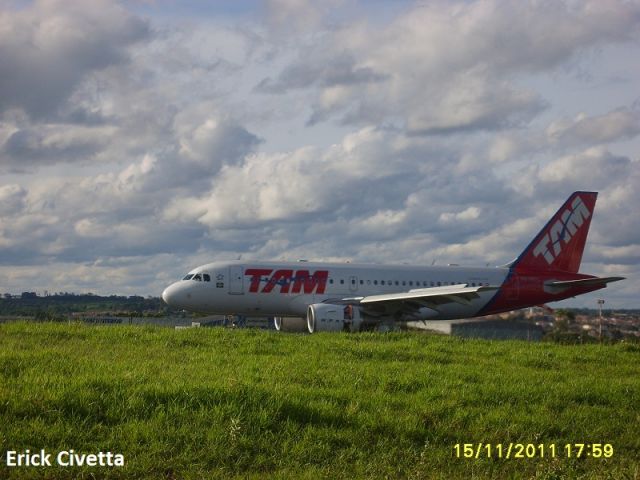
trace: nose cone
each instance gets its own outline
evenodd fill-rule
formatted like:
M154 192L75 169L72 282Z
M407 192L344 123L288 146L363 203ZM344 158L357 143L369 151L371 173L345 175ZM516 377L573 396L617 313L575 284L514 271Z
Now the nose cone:
M200 282L178 281L169 286L163 291L162 296L165 303L171 307L193 311L197 311L203 307L203 294Z
M176 307L180 307L178 300L178 290L179 290L178 286L174 283L165 289L162 294L162 298L165 303L170 306Z
M168 305L170 305L170 295L169 291L170 287L166 287L162 293L162 298L164 302Z

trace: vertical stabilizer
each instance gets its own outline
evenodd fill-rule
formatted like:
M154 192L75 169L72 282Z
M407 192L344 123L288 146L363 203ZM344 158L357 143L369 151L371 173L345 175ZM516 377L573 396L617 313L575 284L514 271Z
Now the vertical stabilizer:
M580 191L573 193L512 265L514 269L557 270L574 273L578 273L597 197L597 192L586 192Z

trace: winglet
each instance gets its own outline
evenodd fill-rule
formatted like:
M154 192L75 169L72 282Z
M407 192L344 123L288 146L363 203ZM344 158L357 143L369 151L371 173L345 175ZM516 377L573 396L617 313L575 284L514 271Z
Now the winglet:
M514 269L556 270L577 273L579 269L597 197L597 192L589 192L579 191L573 193L512 265Z

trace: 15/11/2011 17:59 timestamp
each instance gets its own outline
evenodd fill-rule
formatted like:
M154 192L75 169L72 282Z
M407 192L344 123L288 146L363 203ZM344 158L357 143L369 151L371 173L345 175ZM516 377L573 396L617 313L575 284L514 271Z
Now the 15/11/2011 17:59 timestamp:
M536 458L611 458L614 452L613 445L608 443L568 443L564 444L546 443L489 443L479 442L477 443L458 443L454 445L453 450L454 457L468 459L491 458L505 459Z

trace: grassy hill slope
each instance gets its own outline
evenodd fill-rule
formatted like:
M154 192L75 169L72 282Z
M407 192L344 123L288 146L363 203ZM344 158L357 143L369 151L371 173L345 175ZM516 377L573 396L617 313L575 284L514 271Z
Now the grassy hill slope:
M11 323L0 325L0 454L8 450L57 451L71 449L85 453L108 451L124 454L127 464L121 468L10 468L0 461L0 478L129 478L359 478L637 478L640 474L640 346L626 344L569 346L548 343L496 342L417 334L327 334L299 335L250 330L208 329L175 330L149 327L104 327L58 324ZM541 458L501 459L482 453L478 459L457 458L454 445L479 442L557 444L556 458ZM565 443L612 443L615 452L611 458L567 458Z

